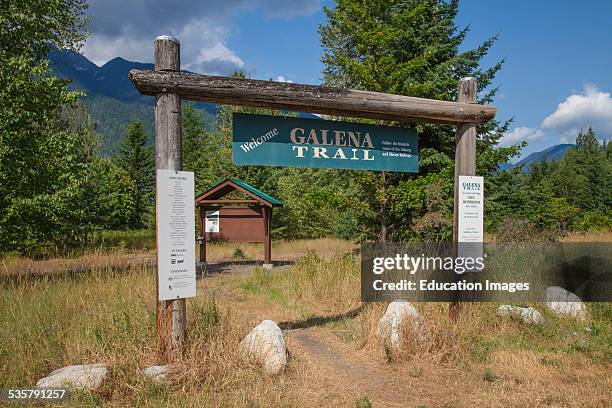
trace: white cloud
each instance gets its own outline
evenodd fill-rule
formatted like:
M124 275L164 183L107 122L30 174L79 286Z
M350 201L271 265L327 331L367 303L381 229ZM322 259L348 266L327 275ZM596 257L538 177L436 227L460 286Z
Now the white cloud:
M142 62L152 61L153 46L152 41L148 41L141 39L131 39L120 37L111 37L101 34L97 35L91 35L81 50L85 56L97 65L100 66L115 57L120 56L128 60Z
M217 75L228 74L238 69L244 68L245 64L243 60L225 45L230 32L223 27L213 27L207 20L194 20L177 31L170 30L166 31L160 31L142 36L121 35L117 36L95 33L88 39L83 48L83 54L99 66L118 55L131 61L145 62L152 62L154 37L158 34L167 33L181 40L181 68L196 72Z
M540 129L528 127L518 127L509 132L505 133L503 137L500 139L499 144L502 146L508 146L513 145L520 142L524 140L530 141L539 139L544 137L546 133Z
M559 135L559 143L574 143L578 132L587 129L590 125L600 140L609 139L612 135L612 98L610 93L601 91L594 85L587 85L582 93L569 95L564 101L559 104L554 112L546 117L538 128L528 127L518 127L504 135L498 144L502 146L508 146L524 140L529 141L539 139L553 132Z
M243 60L225 45L225 40L228 35L227 31L221 28L215 29L211 27L204 21L199 21L184 27L180 35L181 40L185 45L182 49L188 57L184 59L183 68L191 71L217 75L228 74L236 70L244 68L245 64ZM194 47L190 44L206 44L201 47Z
M612 136L612 99L610 93L601 91L595 85L587 85L582 94L573 94L566 98L566 100L559 104L555 112L545 118L540 128L554 130L559 133L563 141L573 141L578 132L591 126L595 132L599 137L608 138Z
M87 13L93 16L91 27L92 34L83 47L83 52L90 60L100 65L117 56L133 61L152 62L154 38L159 35L171 35L181 40L181 61L183 69L212 74L228 74L235 70L244 68L245 62L227 46L228 39L235 29L233 22L236 16L254 10L260 10L265 17L287 19L302 15L309 15L321 9L321 0L263 0L259 2L253 2L249 0L190 0L173 1L149 0L127 1L123 0L89 0L90 7Z
M293 83L293 81L289 79L288 80L285 76L279 75L273 80L279 82Z

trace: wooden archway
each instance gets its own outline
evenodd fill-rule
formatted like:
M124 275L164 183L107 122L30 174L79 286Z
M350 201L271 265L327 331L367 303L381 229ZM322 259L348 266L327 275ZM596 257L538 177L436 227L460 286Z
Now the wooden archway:
M453 228L453 243L458 241L458 176L475 176L476 150L476 125L494 118L496 107L476 104L477 84L475 78L464 78L459 82L458 102L444 101L348 89L269 81L211 76L180 71L180 41L169 36L161 36L155 39L155 70L130 70L129 77L141 94L156 96L155 123L156 169L182 170L181 131L181 99L290 110L352 117L360 117L387 120L449 124L456 126L454 223ZM157 332L164 358L168 361L174 361L181 358L186 331L185 322L186 315L185 299L157 301ZM458 303L453 301L450 305L451 318L458 312Z

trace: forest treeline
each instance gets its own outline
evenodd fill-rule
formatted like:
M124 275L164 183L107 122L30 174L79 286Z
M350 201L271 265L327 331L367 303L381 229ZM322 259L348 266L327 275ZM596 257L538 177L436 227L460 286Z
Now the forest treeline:
M77 50L87 36L87 3L81 0L19 2L10 0L0 5L0 96L5 103L0 106L0 251L34 254L51 247L61 250L91 244L94 233L104 230L152 229L154 224L154 156L149 128L136 119L127 127L119 151L112 159L101 156L100 138L79 92L67 90L67 81L54 77L45 58L51 48ZM416 128L419 138L419 174L403 173L233 165L231 152L232 112L281 115L290 113L252 108L221 106L212 125L206 122L209 117L189 103L183 103L183 169L195 172L197 195L225 177L237 177L284 201L284 206L274 211L273 236L288 239L330 236L356 240L444 240L451 237L455 130L452 126L373 121L351 118L345 120ZM478 80L479 103L493 103L498 87L494 82L496 74L503 68L503 60L485 68L480 63L497 40L495 35L474 49L459 51L469 29L455 26L459 1L421 0L364 2L360 0L337 0L333 8L325 8L327 20L319 29L323 53L323 85L327 85L445 100L456 100L458 80L469 75ZM487 231L502 237L555 236L571 230L611 229L612 147L599 142L591 128L576 135L576 149L570 149L560 161L536 163L526 173L518 169L500 172L498 167L519 154L525 143L503 148L497 145L511 121L492 120L478 127L477 174L485 176L485 222Z

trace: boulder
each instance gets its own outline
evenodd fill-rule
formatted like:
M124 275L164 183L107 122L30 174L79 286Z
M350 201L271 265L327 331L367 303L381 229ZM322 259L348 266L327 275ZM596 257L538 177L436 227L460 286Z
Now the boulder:
M280 374L287 364L287 351L282 332L276 323L270 320L264 320L249 333L240 343L240 350L244 358L254 361L263 366L264 370L267 374L273 375Z
M108 374L108 367L104 364L88 364L84 365L74 365L63 367L52 372L46 377L39 380L35 385L40 388L56 388L67 387L79 390L94 390L99 387Z
M512 319L520 320L527 324L535 325L544 323L543 317L537 309L530 307L517 307L509 305L499 305L497 312L498 316L509 317Z
M409 338L418 342L423 342L427 336L427 329L421 317L412 304L406 301L394 301L388 305L385 313L379 321L376 334L383 345L389 346L395 351L399 350L404 340Z
M143 370L143 374L148 377L157 382L162 383L166 381L171 370L173 366L169 365L157 365L159 366L154 366L147 368Z
M588 312L586 306L579 297L559 286L554 286L546 289L544 296L544 301L548 309L554 313L561 316L569 316L580 320L584 320L588 319Z

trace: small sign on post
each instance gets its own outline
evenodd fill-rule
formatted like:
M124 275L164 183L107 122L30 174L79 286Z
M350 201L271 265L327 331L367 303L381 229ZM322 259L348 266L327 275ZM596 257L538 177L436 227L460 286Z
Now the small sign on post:
M484 230L483 224L484 214L484 178L479 176L459 176L458 190L458 257L469 257L474 259L483 257L483 252Z
M194 172L158 169L157 174L157 193L158 201L157 205L158 269L158 300L167 300L191 297L196 295L195 243L194 196Z

